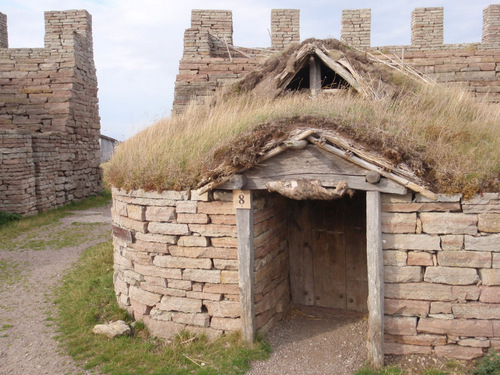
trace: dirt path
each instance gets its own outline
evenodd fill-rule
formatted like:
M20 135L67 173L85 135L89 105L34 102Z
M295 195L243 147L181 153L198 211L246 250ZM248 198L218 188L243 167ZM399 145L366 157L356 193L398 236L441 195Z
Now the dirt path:
M52 293L62 276L77 259L83 250L95 244L100 243L110 238L110 207L79 211L63 219L58 224L40 228L33 232L24 234L13 243L8 243L4 249L0 249L0 261L4 266L5 275L0 280L0 375L81 374L87 373L76 366L71 357L61 352L55 339L56 333L51 317L55 314L54 298Z
M367 320L361 315L340 310L325 309L314 307L303 307L295 306L288 318L278 324L267 335L273 349L273 353L268 361L257 361L252 364L252 368L246 375L283 375L287 374L342 375L352 374L363 365L367 355L366 338Z

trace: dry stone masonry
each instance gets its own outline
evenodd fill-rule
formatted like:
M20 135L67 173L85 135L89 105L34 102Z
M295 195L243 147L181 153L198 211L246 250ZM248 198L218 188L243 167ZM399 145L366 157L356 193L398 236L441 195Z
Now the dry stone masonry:
M45 12L45 48L8 48L6 15L0 13L0 211L32 214L98 193L101 188L100 153L99 144L100 122L98 113L97 80L94 66L91 15L83 10Z
M475 96L497 104L500 100L500 5L490 5L483 12L483 36L481 42L473 43L444 44L444 30L443 26L444 12L443 7L417 8L411 13L411 45L373 47L370 42L371 28L371 9L343 10L340 39L351 46L374 53L384 59L392 59L409 65L440 83L458 83ZM184 54L179 66L179 74L175 82L174 113L181 113L190 101L199 104L208 103L217 89L240 78L253 70L272 53L284 49L291 43L300 42L299 10L289 9L274 9L271 14L271 48L250 49L232 46L232 15L231 11L193 10L191 28L186 30L184 38Z
M385 354L435 354L441 357L468 359L480 357L487 348L500 349L500 196L496 192L465 200L460 195L440 196L438 201L430 201L417 194L397 195L382 194L382 221L385 280ZM222 333L240 330L241 309L238 273L236 216L231 192L218 191L200 196L195 191L129 192L113 189L115 288L119 303L138 319L142 319L155 335L168 338L184 329L214 337ZM256 194L254 205L254 241L255 313L257 330L264 333L286 314L290 305L289 261L286 227L286 198L263 192Z

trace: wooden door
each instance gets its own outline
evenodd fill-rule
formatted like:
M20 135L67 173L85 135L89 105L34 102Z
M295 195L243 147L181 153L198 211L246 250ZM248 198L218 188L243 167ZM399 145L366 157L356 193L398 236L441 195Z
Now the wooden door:
M368 293L367 283L366 250L365 198L363 192L358 192L353 198L346 197L341 199L329 202L321 201L289 201L289 228L290 280L292 303L360 311L368 311L366 302Z

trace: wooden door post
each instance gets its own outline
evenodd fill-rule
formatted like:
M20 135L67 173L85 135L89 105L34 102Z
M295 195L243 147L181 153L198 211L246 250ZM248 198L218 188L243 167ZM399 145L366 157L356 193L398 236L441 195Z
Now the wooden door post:
M374 366L379 367L383 366L384 362L384 272L381 230L381 196L379 192L375 191L367 191L366 196L366 210L367 226L366 230L367 250L368 286L368 308L369 312L368 327L368 359Z
M252 343L255 338L255 320L254 297L254 233L253 206L252 191L247 191L235 190L233 193L233 199L236 211L238 249L238 267L240 295L241 313L241 322L242 336L245 341Z

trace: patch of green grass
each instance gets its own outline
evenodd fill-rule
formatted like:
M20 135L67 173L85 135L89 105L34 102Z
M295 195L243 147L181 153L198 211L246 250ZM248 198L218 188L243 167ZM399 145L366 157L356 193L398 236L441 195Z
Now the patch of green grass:
M489 354L477 361L476 364L475 369L471 371L471 375L500 375L500 356L495 350L491 350Z
M9 222L19 220L21 217L21 215L14 213L10 213L0 212L0 227L5 224Z
M22 263L10 260L0 260L0 287L7 285L11 285L18 281L22 278L23 274L23 270L21 269Z
M0 249L12 249L14 241L20 235L25 234L29 237L34 238L39 238L41 232L34 232L40 228L48 229L50 225L54 225L63 217L70 215L71 211L80 210L85 210L90 208L103 206L109 203L111 199L111 192L105 191L100 194L95 196L89 197L79 202L74 202L59 208L44 212L37 215L24 217L17 221L6 223L0 227ZM37 246L36 242L32 245Z
M70 354L78 361L85 362L85 369L97 368L101 373L116 374L132 374L136 375L147 374L243 374L249 367L249 361L266 358L270 351L269 346L260 340L252 347L243 343L240 335L235 334L222 337L213 342L202 336L192 340L188 333L181 333L170 344L149 336L142 323L136 323L131 336L121 337L112 340L92 334L93 325L120 319L130 322L130 317L117 306L112 280L113 276L112 242L105 242L86 250L75 266L63 279L62 286L56 291L58 312L59 339Z
M407 374L404 371L397 367L391 366L385 367L379 370L376 370L371 368L367 366L365 366L357 371L354 375L403 375Z

